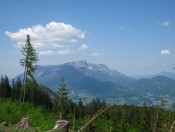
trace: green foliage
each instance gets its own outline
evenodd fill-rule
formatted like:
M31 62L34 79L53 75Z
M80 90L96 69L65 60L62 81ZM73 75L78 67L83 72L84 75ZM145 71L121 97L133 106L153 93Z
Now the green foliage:
M52 104L51 98L45 87L41 85L36 85L29 81L25 84L28 85L26 91L26 100L24 101L30 102L35 106L41 106L45 108L47 110L51 110L52 108L53 102ZM19 78L15 81L14 79L12 82L12 87L10 86L9 81L7 76L5 75L6 76L1 76L0 83L0 97L5 98L11 98L13 100L20 100L22 87L22 82L20 78Z
M124 105L122 106L114 106L108 111L109 115L108 119L110 119L111 123L112 131L114 132L118 131L120 132L124 131L129 132L131 131L138 132L142 131L147 132L152 132L154 128L155 122L156 124L156 129L154 130L162 132L168 131L170 130L170 126L173 122L175 118L175 111L171 110L166 110L161 108L153 107L149 107L145 105L143 106L130 106ZM157 119L157 115L158 113L158 117Z
M24 74L23 81L22 85L23 83L23 88L21 92L21 100L24 104L24 102L26 98L26 89L30 87L29 86L35 87L37 85L35 80L34 77L35 66L34 64L38 61L37 56L37 54L35 50L30 42L30 35L27 35L27 38L26 43L24 47L22 47L22 51L21 49L23 56L24 54L24 59L21 59L20 62L21 66L25 67L24 68Z
M43 108L39 107L35 107L31 104L29 103L25 103L22 105L21 106L19 101L15 101L15 102L10 99L4 99L0 98L0 122L2 121L6 121L12 124L14 124L18 123L21 119L23 117L29 117L31 124L34 127L39 127L41 131L46 130L47 130L51 129L54 125L55 121L57 120L55 114L50 112L45 111Z
M6 98L10 97L11 89L10 85L9 84L9 80L7 76L5 75L6 76L1 76L0 83L0 97Z
M20 76L19 78L18 76L17 80L16 80L13 79L12 83L11 94L11 98L14 100L19 100L21 95L22 83Z
M84 106L82 101L81 98L80 98L77 106L75 106L76 108L75 114L76 118L81 118L85 116L85 106Z
M160 108L156 107L140 106L116 105L118 106L113 106L107 111L101 115L89 124L82 132L109 132L107 131L116 132L138 132L142 131L147 132L152 132L156 122L156 131L164 132L170 130L170 127L173 122L175 118L175 110L167 110ZM19 101L14 101L11 99L6 99L0 98L0 121L6 121L12 124L16 124L20 121L22 117L29 117L31 123L33 127L37 127L38 131L45 131L50 129L54 127L55 122L58 118L57 113L47 111L41 107L34 106L30 103L25 102L22 106ZM93 100L89 105L83 105L80 100L76 107L77 115L75 121L75 130L77 131L89 121L93 116L93 112L86 112L93 109L101 108L104 103L98 100ZM66 111L67 109L66 118L70 122L70 129L72 129L73 115L73 109L75 104L73 102L66 106ZM81 113L82 107L85 112L82 116ZM157 123L156 120L156 115L158 114Z
M140 132L139 129L135 128L129 124L127 124L126 128L126 132ZM144 131L145 131L145 130L144 129Z
M66 110L67 105L68 107L68 88L67 90L66 85L64 81L64 79L62 76L61 83L59 85L57 93L57 98L55 104L55 108L58 113L59 113L60 119L61 119L65 118Z
M22 51L21 49L23 55L24 55L25 58L20 60L20 64L25 68L25 78L24 76L25 82L28 78L28 77L33 80L34 80L34 75L35 67L34 63L36 63L38 61L37 56L37 54L35 50L30 42L30 35L27 35L27 38L26 43L24 47L22 47Z
M95 131L98 132L109 132L110 128L109 124L109 120L107 120L101 117L100 119L100 117L96 119L93 124L95 128Z

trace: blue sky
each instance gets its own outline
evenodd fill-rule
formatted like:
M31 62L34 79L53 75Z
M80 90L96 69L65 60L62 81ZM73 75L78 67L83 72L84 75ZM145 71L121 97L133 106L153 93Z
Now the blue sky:
M19 61L23 57L20 50L21 45L25 45L26 34L31 34L31 41L38 53L39 59L38 64L44 65L59 64L71 61L86 60L93 63L101 63L106 64L109 68L114 69L131 76L136 75L140 75L155 74L162 71L169 71L174 72L172 68L175 67L175 0L90 0L20 0L0 0L0 70L0 74L6 74L10 77L14 77L23 71L23 68L20 66Z

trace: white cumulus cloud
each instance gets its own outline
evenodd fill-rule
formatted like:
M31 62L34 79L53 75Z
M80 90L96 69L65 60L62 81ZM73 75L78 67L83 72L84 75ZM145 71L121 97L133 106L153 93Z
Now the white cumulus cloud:
M68 49L65 49L56 51L48 50L42 50L38 51L38 54L43 56L46 55L70 55L76 53L74 50Z
M158 25L166 27L169 27L170 26L170 22L169 21L165 21L163 22L159 22Z
M161 24L166 27L169 26L170 26L170 22L169 21L165 21Z
M102 56L104 56L106 55L99 53L95 52L90 55L96 57Z
M88 45L84 44L80 46L80 49L83 50L88 49L90 47Z
M19 29L19 31L15 32L5 31L5 34L12 40L17 42L17 46L20 47L25 44L26 36L26 35L30 35L31 37L31 42L35 48L39 49L42 48L65 48L70 47L74 44L85 38L85 33L69 24L53 22L51 22L46 25L47 26L37 25L27 28ZM43 52L43 54L52 54L49 52Z
M44 51L38 51L38 54L41 55L54 55L55 54L54 51L48 50Z
M161 50L160 53L162 55L168 55L172 53L170 51L165 49L166 50Z
M70 49L64 49L66 50L57 51L56 54L61 55L70 55L75 53L75 51Z

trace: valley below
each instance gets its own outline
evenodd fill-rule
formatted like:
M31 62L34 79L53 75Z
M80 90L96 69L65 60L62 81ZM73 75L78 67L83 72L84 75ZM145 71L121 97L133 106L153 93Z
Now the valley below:
M103 64L94 64L84 60L82 61L70 62L60 65L49 65L45 66L41 65L37 65L37 69L35 73L35 77L37 82L47 87L54 92L57 92L58 85L60 81L61 77L64 77L69 91L69 97L76 102L81 98L84 104L88 103L94 99L100 99L105 101L110 104L117 104L124 105L122 104L138 105L142 105L146 103L148 105L159 105L161 99L166 100L166 108L171 108L174 103L175 98L175 81L173 77L175 77L175 73L168 73L166 72L158 74L149 78L143 78L137 79L128 76L115 70L112 70ZM20 76L20 75L15 78Z

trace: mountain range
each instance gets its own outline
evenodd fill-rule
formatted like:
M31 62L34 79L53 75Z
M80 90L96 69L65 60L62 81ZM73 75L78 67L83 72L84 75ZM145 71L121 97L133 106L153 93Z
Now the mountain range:
M116 84L120 86L127 85L127 84L135 81L135 79L127 76L115 70L110 70L109 68L102 64L95 64L89 63L86 61L79 61L75 62L71 62L60 65L37 66L37 69L35 73L35 77L38 82L47 86L53 90L54 92L57 88L61 77L64 76L65 79L71 91L85 91L92 92L96 91L97 92L101 92L106 89L111 90Z
M89 97L93 98L95 97L107 100L110 103L118 103L140 104L145 102L149 104L153 104L159 99L161 94L167 95L165 97L170 100L174 100L175 94L175 74L171 73L166 73L166 72L158 74L150 78L140 79L135 79L115 70L112 70L103 64L95 64L82 60L84 61L69 62L64 64L58 65L46 65L48 66L37 65L37 69L35 73L35 77L38 83L46 86L52 90L56 92L59 86L60 80L63 75L71 96L74 99L79 99L80 97L87 101Z

